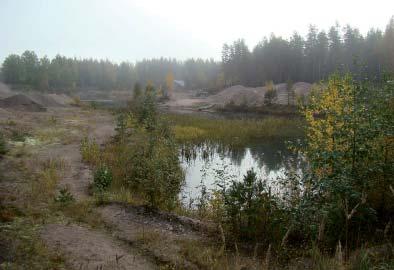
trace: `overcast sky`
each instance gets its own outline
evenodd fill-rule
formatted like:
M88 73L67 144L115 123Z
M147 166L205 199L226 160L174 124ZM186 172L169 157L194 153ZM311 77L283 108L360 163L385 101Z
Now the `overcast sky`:
M251 49L262 38L272 33L287 38L296 30L304 36L310 23L326 30L337 21L342 25L349 24L360 29L364 35L371 27L384 29L394 12L394 0L329 0L325 1L311 0L192 0L28 0L0 0L0 62L10 53L21 53L25 50L34 50L41 56L45 55L52 57L59 53L66 56L82 58L88 57L109 59L118 62L125 60L132 61L156 57L174 57L180 59L192 57L212 58L219 59L221 48L224 42L231 42L238 38L244 38Z

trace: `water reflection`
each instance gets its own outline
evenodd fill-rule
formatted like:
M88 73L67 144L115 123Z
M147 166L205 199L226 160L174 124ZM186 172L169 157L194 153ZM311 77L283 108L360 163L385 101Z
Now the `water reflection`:
M259 177L266 179L274 186L278 178L283 178L288 170L295 170L299 173L302 173L302 169L305 165L302 158L291 152L284 141L268 141L257 144L253 144L246 147L241 147L231 148L227 146L217 145L208 145L204 144L191 146L183 146L180 155L181 163L186 173L186 183L182 195L186 200L198 197L199 193L199 187L202 181L209 189L214 188L214 184L218 177L217 176L218 171L223 171L228 178L233 179L242 179L248 170L253 168Z

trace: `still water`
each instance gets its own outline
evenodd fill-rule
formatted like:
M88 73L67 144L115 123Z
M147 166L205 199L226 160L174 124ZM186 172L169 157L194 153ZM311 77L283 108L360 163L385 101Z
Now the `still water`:
M196 146L192 155L185 155L185 153L180 154L181 164L185 171L185 178L186 182L181 195L185 201L197 198L200 194L202 183L210 190L215 187L215 181L219 180L219 173L223 175L229 180L241 180L248 170L253 169L259 178L267 181L273 189L278 188L277 182L280 178L284 178L289 171L295 171L299 174L302 174L302 170L305 165L302 158L289 151L285 141L270 141L239 148L229 149L218 146L208 147L206 145Z

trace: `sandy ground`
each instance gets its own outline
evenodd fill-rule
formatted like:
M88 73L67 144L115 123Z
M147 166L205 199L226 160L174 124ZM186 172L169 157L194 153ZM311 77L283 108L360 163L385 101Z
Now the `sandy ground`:
M162 107L166 108L171 110L172 109L176 110L187 109L193 110L206 106L210 104L210 100L207 98L200 98L194 97L193 93L189 91L185 92L174 92L172 96L169 100L162 104Z
M237 105L245 105L251 107L255 107L264 106L264 98L266 91L266 87L245 87L241 85L235 85L224 89L215 95L203 97L196 97L194 91L174 92L172 97L161 105L166 110L178 112L187 110L194 111L211 111L216 108L220 108L230 103ZM277 98L275 103L284 105L288 105L288 97L285 83L274 85L277 92ZM309 95L312 85L304 82L298 82L293 85L293 89L296 97L300 97Z
M205 234L197 229L199 222L189 218L183 218L182 222L174 216L169 214L146 212L144 207L135 207L119 204L111 204L94 210L100 217L106 229L95 229L86 224L80 224L70 220L52 221L42 226L41 236L45 244L49 249L60 253L64 258L67 266L71 269L156 269L160 266L167 265L174 265L183 266L179 269L198 269L198 267L183 256L182 246L189 241L199 241L203 243L207 240ZM92 180L92 170L82 162L79 148L81 140L85 136L92 138L102 145L114 135L114 128L115 118L109 112L75 107L49 108L46 112L31 112L11 110L5 110L0 115L0 127L6 133L10 127L22 127L29 131L31 141L30 154L19 158L18 162L22 162L32 170L38 172L41 163L50 159L59 159L63 161L66 167L64 174L58 184L58 189L66 186L77 201L82 202L92 200L87 190ZM20 206L24 204L24 198L16 193L17 185L24 183L23 176L19 172L7 171L5 181L0 181L0 194L15 201L20 200ZM6 158L0 161L0 170L9 168Z
M140 254L138 250L132 249L121 245L107 234L77 225L48 224L42 232L42 236L45 242L50 246L61 251L68 261L70 266L75 269L133 269L137 270L154 269L158 269L150 259Z
M207 242L208 240L202 233L185 224L180 223L173 220L169 216L153 213L145 212L143 208L131 206L127 207L120 205L110 205L101 208L99 211L102 216L104 221L107 225L112 227L117 238L136 246L138 246L144 250L152 257L156 260L167 264L180 266L183 269L198 269L198 266L183 257L180 247L180 243L191 241Z
M264 98L267 91L266 87L245 87L241 85L235 85L230 87L223 90L217 94L210 97L213 103L222 106L231 102L235 104L245 104L249 106L264 106ZM277 95L277 100L273 103L285 105L288 103L287 89L287 85L284 83L274 85ZM309 95L312 85L308 83L302 82L298 82L293 85L293 90L296 96L300 97Z
M41 132L49 134L55 130L64 132L62 134L56 133L64 141L59 141L55 138L47 138L46 142L32 148L32 153L23 161L34 170L39 163L49 159L62 159L67 167L61 180L58 184L59 188L66 185L78 202L89 198L87 190L92 180L92 174L90 168L82 163L79 147L80 142L84 135L96 138L99 143L105 143L114 133L114 121L113 116L105 112L86 110L76 108L60 108L52 109L47 112L29 113L7 109L7 114L0 113L0 119L1 123L13 121L14 125L23 126L39 138ZM136 250L115 239L108 232L97 231L88 227L75 224L56 224L44 224L41 234L46 245L52 250L58 251L64 256L67 266L72 269L158 269L151 258L142 255ZM2 181L0 188L8 196L17 189L19 173L6 172L6 177L11 181ZM48 119L56 119L55 129ZM7 158L1 164L3 169L7 167ZM19 196L14 193L13 197Z

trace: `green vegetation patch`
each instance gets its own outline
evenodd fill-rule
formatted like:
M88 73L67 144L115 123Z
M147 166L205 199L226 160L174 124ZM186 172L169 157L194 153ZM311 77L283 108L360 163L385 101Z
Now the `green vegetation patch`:
M26 218L15 218L12 222L0 224L0 242L5 244L8 249L1 250L0 261L0 269L33 269L31 270L40 269L64 269L64 261L60 254L47 249L41 239L39 234L41 229L41 226ZM0 249L3 247L0 244Z
M6 154L8 150L7 147L6 141L2 133L0 133L0 157Z
M177 142L182 143L196 143L209 142L224 143L239 146L259 141L260 140L303 137L303 131L304 121L299 118L267 117L260 119L218 119L192 115L169 114L165 116L171 124Z

